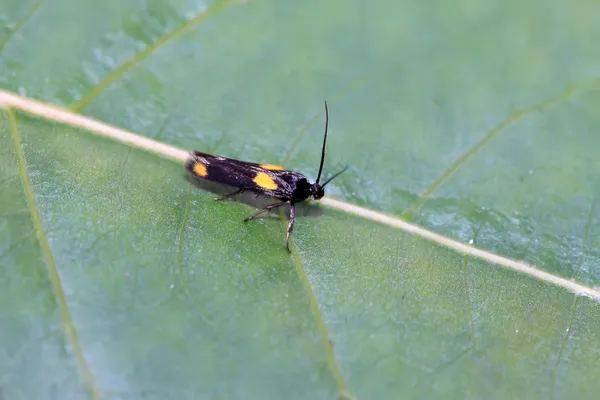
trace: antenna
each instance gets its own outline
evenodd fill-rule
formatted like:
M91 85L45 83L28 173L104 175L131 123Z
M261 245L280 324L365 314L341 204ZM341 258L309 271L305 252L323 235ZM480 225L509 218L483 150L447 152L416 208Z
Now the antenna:
M324 183L321 186L323 187L329 183L331 181L342 173L347 170L348 166L347 166L342 169L342 170L335 174Z
M318 175L316 180L316 184L318 184L320 179L323 167L325 155L326 143L328 127L328 108L326 100L325 102L326 122L325 131L322 150L322 154Z

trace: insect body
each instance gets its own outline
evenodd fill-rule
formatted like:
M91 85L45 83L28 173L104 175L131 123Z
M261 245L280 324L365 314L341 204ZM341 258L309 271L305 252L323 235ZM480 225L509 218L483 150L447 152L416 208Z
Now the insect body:
M315 184L310 182L303 174L285 169L279 165L252 163L208 154L198 151L191 152L185 165L186 170L197 177L237 188L234 192L214 199L220 201L246 191L254 192L258 195L264 195L279 200L279 202L269 205L253 214L243 221L246 222L255 218L261 214L286 204L290 205L289 225L287 230L285 247L289 252L289 239L293 228L295 216L295 204L311 198L317 200L324 196L324 187L332 180L346 170L345 168L334 175L322 184L319 183L323 167L326 145L328 121L328 111L327 104L325 101L326 119L326 124L319 170Z

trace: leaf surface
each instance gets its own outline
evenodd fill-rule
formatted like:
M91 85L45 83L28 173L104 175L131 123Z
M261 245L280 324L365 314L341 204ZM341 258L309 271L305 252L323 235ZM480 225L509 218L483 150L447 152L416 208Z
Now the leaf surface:
M292 257L283 248L286 222L273 217L242 223L255 209L238 202L213 202L213 195L188 183L181 165L65 125L6 109L0 121L0 398L191 398L463 398L596 398L600 386L596 378L600 361L599 304L530 276L501 268L377 222L327 208L296 220ZM600 53L596 52L600 7L592 3L500 2L350 2L218 1L208 4L173 0L140 2L59 0L51 2L10 0L0 19L0 86L185 149L195 149L251 161L281 164L316 178L324 123L323 99L331 106L325 177L347 164L351 167L328 187L327 195L400 217L452 238L591 287L599 286L599 161Z

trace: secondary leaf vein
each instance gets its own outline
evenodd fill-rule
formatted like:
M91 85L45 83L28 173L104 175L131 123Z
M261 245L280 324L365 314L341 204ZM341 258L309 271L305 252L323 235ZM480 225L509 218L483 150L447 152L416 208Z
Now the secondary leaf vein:
M69 108L76 112L80 112L84 108L112 83L123 75L129 70L143 60L153 54L156 50L194 26L204 21L210 16L220 11L232 1L230 0L218 0L213 3L203 12L192 18L187 20L183 23L159 38L154 42L145 47L143 50L135 54L127 61L107 74L89 93L81 98Z
M346 386L345 381L335 357L332 344L327 327L319 307L318 301L315 294L303 264L299 257L298 253L292 238L290 240L290 248L297 272L300 277L306 292L317 323L318 328L321 335L327 362L336 382L338 390L339 397L343 399L355 399ZM280 209L280 214L284 230L287 230L287 224L282 212Z
M0 42L0 53L4 49L6 45L14 36L31 18L39 8L43 2L43 0L39 0L35 2L14 26Z
M9 120L10 130L17 159L19 170L32 219L45 261L58 306L62 317L62 320L67 337L71 345L84 380L88 387L94 399L100 399L100 391L95 382L88 365L79 342L77 331L73 322L62 286L61 279L55 264L52 252L49 245L35 198L27 169L26 160L23 151L21 138L17 126L16 115L12 109L7 110Z
M461 156L445 171L441 175L433 184L424 191L414 204L408 207L400 217L408 221L427 199L462 166L502 132L508 126L533 112L546 108L552 105L566 100L574 93L587 90L600 84L600 78L596 78L582 83L570 86L561 93L553 97L544 100L516 111L489 131L484 137Z

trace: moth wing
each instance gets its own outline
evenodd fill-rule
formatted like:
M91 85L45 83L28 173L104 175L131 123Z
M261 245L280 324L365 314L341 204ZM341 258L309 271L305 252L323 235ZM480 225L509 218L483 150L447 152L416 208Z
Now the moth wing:
M291 198L296 184L299 179L307 180L302 174L286 170L276 165L253 163L224 157L220 157L197 151L191 153L186 164L186 169L194 175L201 178L220 183L244 190L262 193L268 196L284 199Z

